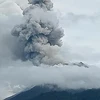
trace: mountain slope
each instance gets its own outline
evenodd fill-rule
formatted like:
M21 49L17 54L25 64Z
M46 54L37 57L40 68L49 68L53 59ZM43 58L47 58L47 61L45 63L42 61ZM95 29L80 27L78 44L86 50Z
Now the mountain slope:
M37 86L27 91L21 93L15 96L5 99L6 100L100 100L100 89L95 89L81 90L82 91L76 90L63 90L59 89L56 85L49 85L45 86Z

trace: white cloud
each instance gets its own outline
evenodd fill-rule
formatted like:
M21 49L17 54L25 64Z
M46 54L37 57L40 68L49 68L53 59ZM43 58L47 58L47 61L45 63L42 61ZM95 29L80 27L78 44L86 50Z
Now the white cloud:
M26 65L26 63L19 65L23 62L18 63L14 62L16 65L17 66L11 67L1 68L0 74L0 78L1 82L0 83L1 89L3 89L3 91L0 91L0 96L0 97L4 96L5 97L7 95L1 95L6 93L8 95L9 91L11 93L17 93L23 90L28 87L29 88L36 85L45 84L47 83L52 84L56 84L60 87L65 89L66 88L76 89L83 88L87 89L96 88L100 88L100 69L96 67L85 68L74 66L68 66L58 65L50 67L51 66L42 65L39 67L33 66L30 64Z

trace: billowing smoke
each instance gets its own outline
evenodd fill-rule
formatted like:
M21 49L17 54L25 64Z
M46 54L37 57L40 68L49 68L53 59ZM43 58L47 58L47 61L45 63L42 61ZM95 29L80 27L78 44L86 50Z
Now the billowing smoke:
M36 4L40 6L41 7L46 8L47 10L51 10L49 9L53 8L53 2L52 4L51 0L28 0L30 4L36 5Z
M24 19L25 17L25 22L20 25L15 26L15 27L12 31L12 35L18 37L19 44L22 45L18 48L17 46L17 53L19 48L19 51L21 51L21 59L26 60L30 60L34 63L32 64L38 65L42 63L47 64L53 65L56 64L62 63L63 60L61 58L59 54L59 48L61 47L62 43L61 38L62 38L64 34L63 33L63 29L59 27L59 22L56 16L52 10L53 6L53 2L52 4L51 0L29 0L29 4L31 4L30 6L23 11Z

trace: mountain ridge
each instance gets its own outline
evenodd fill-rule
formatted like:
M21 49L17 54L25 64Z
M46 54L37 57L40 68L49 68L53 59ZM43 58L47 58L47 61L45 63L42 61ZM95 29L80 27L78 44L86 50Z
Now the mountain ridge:
M31 90L24 91L16 95L5 99L6 100L48 100L46 99L51 100L67 100L65 99L70 100L94 100L94 98L96 98L95 100L100 100L99 97L100 99L100 89L86 89L88 90L82 89L76 90L68 89L64 90L60 88L56 85L53 85L48 84L44 85L36 86L30 89Z

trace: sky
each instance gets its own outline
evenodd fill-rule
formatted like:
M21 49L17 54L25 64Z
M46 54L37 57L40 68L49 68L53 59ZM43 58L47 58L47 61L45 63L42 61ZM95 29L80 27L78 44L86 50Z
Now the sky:
M53 0L57 3L55 3L55 8L56 6L59 10L57 11L60 12L60 17L61 27L62 25L65 31L65 35L64 40L65 45L68 44L70 53L71 53L71 59L74 60L79 60L84 61L90 63L99 64L100 54L99 40L99 36L100 28L99 30L100 20L100 16L99 11L100 13L100 6L99 8L100 1L98 0L65 0L59 1ZM62 4L64 6L59 6Z
M100 30L99 25L100 27L100 0L51 0L54 4L54 11L58 17L60 26L64 29L64 33L65 35L62 40L63 41L63 45L61 48L60 52L62 56L65 60L67 62L79 62L81 61L89 65L90 65L88 69L84 68L80 68L76 66L66 66L61 64L53 66L44 65L42 64L38 67L34 66L30 61L24 62L18 59L14 59L13 52L12 52L14 48L13 48L15 45L13 41L17 41L15 40L17 39L11 36L11 31L15 25L22 23L23 21L22 9L25 9L28 5L29 7L27 0L0 0L0 53L0 100L1 100L13 94L15 94L27 88L37 85L47 83L56 84L63 88L71 88L75 89L82 88L88 89L89 88L100 88L100 66L99 68L100 63L99 58L100 60L100 49L99 45L100 41L99 36L100 38L100 33L99 35Z

